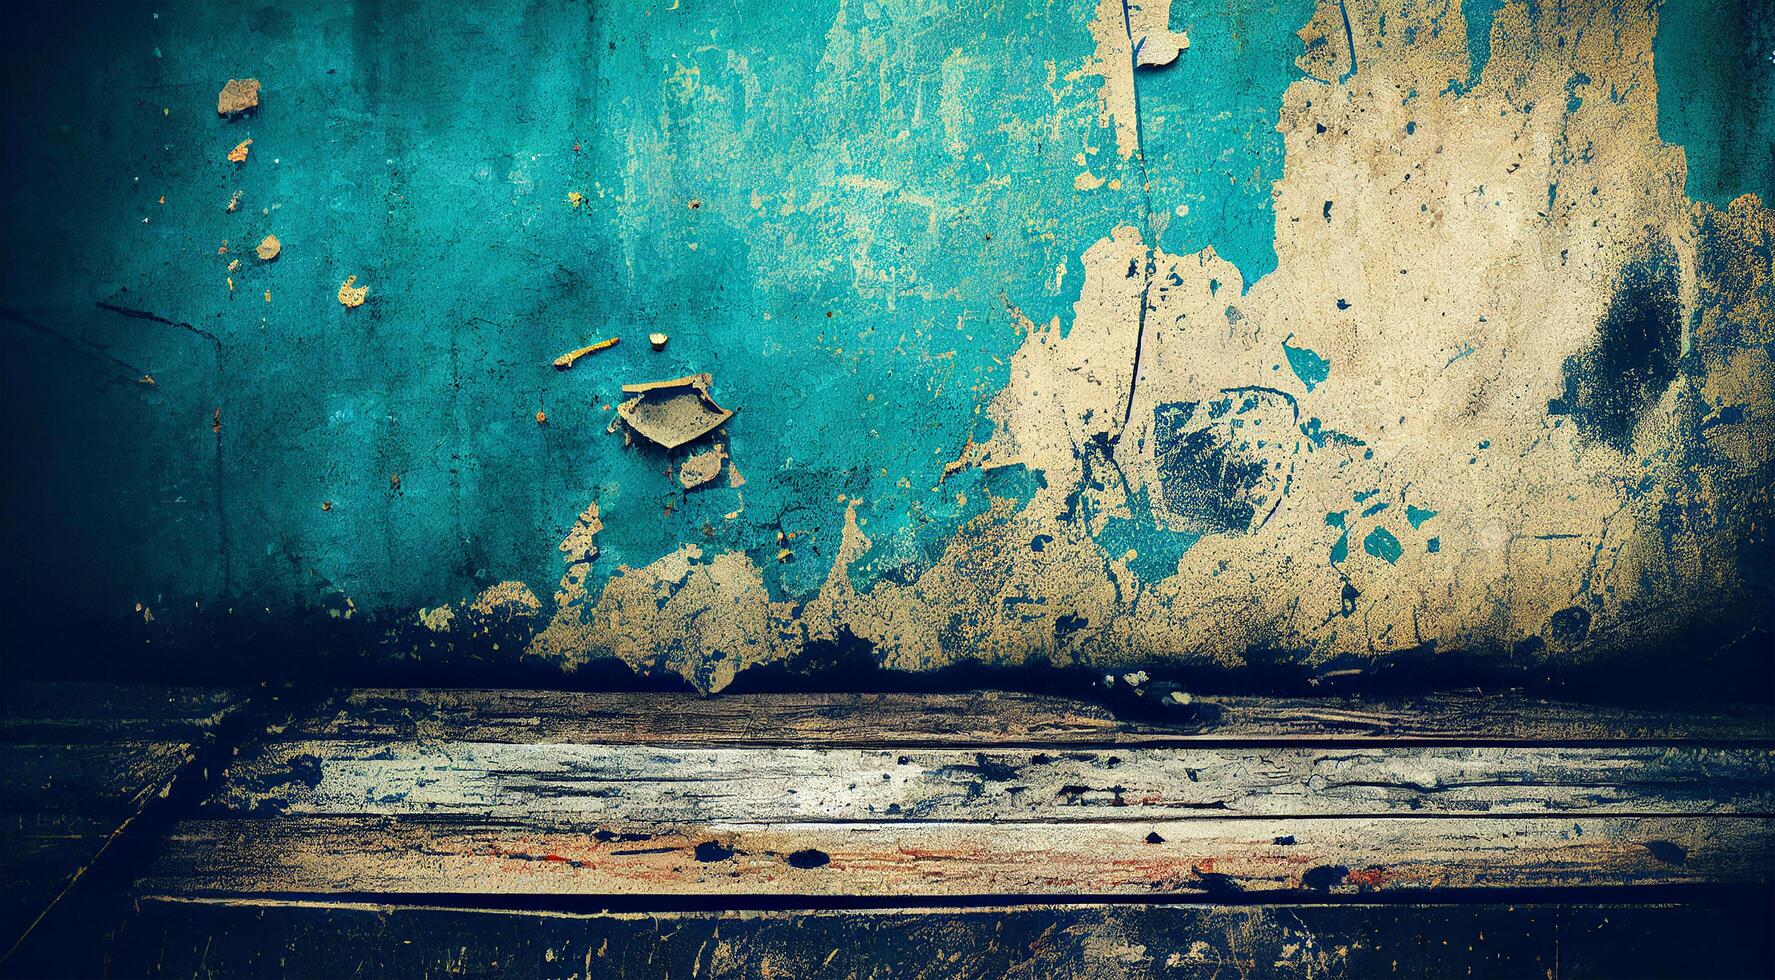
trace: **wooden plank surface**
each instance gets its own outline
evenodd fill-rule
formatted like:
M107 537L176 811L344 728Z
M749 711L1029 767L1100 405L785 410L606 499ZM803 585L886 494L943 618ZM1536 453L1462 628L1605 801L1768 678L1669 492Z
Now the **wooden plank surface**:
M1079 895L1189 896L1265 892L1383 893L1494 887L1522 888L1767 882L1775 865L1775 818L1724 817L1202 819L1143 823L792 823L669 827L647 822L556 826L532 820L340 817L183 821L139 886L154 894L461 894L902 896Z
M0 831L0 957L4 957L151 803L168 792L182 769L192 761L196 749L244 699L236 691L86 683L5 684L0 695Z
M1775 813L1775 749L1683 745L1600 748L1487 747L1311 748L1302 746L1141 748L1106 750L679 748L631 745L300 739L278 741L230 768L211 810L240 814L497 815L506 820L646 819L658 822L774 822L802 820L1078 821L1172 819L1182 815L1593 814Z
M1514 978L1754 977L1770 973L1775 920L1770 904L1745 900L1653 905L1515 905L1041 906L829 912L574 914L261 902L147 901L109 946L112 975L205 978L220 976L402 978L664 977L703 980L806 977L1053 980L1119 977L1212 980L1235 978L1449 977Z
M1766 883L1775 864L1775 747L1755 739L1719 741L1724 732L1756 733L1746 712L1636 720L1610 711L1499 699L1495 726L1470 702L1385 707L1274 702L1228 710L1214 728L1129 723L1084 703L1010 695L673 698L468 691L359 691L340 696L235 761L196 818L181 823L139 885L149 893L171 895L481 894L926 897L1420 893L1443 889ZM1482 745L1440 745L1441 737L1472 729L1531 735ZM1023 746L1038 734L1058 744Z
M701 697L675 694L478 690L365 689L349 692L291 733L296 737L620 744L858 747L952 746L956 745L1057 747L1203 741L1300 740L1322 745L1335 740L1436 741L1465 744L1632 742L1721 742L1775 745L1775 714L1761 705L1736 705L1658 710L1550 702L1505 692L1437 694L1408 699L1200 697L1158 709L1146 720L1123 719L1096 703L1006 692L931 694L784 694Z

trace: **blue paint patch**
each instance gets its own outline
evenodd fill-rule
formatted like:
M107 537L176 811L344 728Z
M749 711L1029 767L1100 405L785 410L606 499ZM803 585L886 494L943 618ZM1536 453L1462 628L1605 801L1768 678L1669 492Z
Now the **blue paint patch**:
M1590 84L1592 80L1585 72L1574 72L1568 79L1564 87L1568 97L1566 110L1569 115L1575 113L1582 107L1582 98L1577 95L1576 91L1579 87Z
M1768 58L1775 49L1775 8L1765 0L1664 0L1658 11L1659 27L1652 47L1656 72L1659 134L1665 141L1683 146L1687 163L1685 194L1722 208L1743 193L1759 193L1767 207L1775 195L1775 156L1768 150L1775 142L1775 73Z
M1349 540L1349 535L1346 529L1333 545L1330 552L1330 563L1335 566L1344 562L1348 558Z
M1430 519L1438 515L1438 511L1421 508L1411 505L1406 506L1406 516L1410 525L1414 530L1419 528Z
M1000 466L988 471L964 470L944 482L938 492L916 503L909 518L886 533L870 534L871 547L846 570L853 588L864 593L877 581L885 579L908 585L941 559L956 529L988 511L990 497L1011 500L1020 510L1046 482L1040 474L1020 465ZM754 556L766 571L767 582L772 571L781 576L798 562L778 562L775 551ZM824 563L809 563L810 567L824 575Z
M1396 563L1403 554L1402 546L1395 536L1383 527L1376 527L1369 532L1363 543L1364 551L1370 555L1384 560L1390 564Z
M1743 422L1745 416L1744 405L1732 405L1721 408L1714 414L1702 420L1699 427L1704 431L1719 425L1735 425Z
M1095 539L1110 557L1119 558L1132 549L1136 556L1128 561L1128 568L1143 582L1153 582L1175 575L1179 560L1202 535L1193 533L1172 531L1158 525L1154 519L1149 497L1143 489L1130 495L1128 505L1135 517L1129 518L1111 516Z
M1247 533L1266 522L1290 486L1293 454L1298 451L1297 408L1291 396L1273 389L1249 387L1223 390L1203 407L1197 402L1173 402L1155 406L1153 414L1154 453L1159 482L1159 502L1169 517L1194 533Z
M1436 537L1432 537L1427 541L1426 550L1429 553L1439 553L1440 549L1440 539Z
M1287 361L1294 374L1301 380L1310 393L1316 386L1327 380L1330 372L1330 361L1307 348L1294 346L1289 343L1292 334L1282 342Z
M1310 419L1300 427L1302 433L1315 449L1323 448L1328 444L1348 446L1366 446L1365 442L1361 439L1324 426L1320 419L1315 417Z
M1277 266L1271 185L1283 175L1284 141L1275 124L1286 87L1302 76L1294 61L1302 50L1296 31L1313 17L1314 0L1256 0L1240 4L1234 16L1222 5L1193 0L1172 5L1172 23L1189 32L1192 47L1169 66L1135 72L1145 175L1127 182L1131 189L1147 180L1152 210L1170 212L1161 232L1147 225L1147 240L1173 254L1188 254L1209 245L1241 271L1246 288Z
M1370 517L1385 510L1390 506L1390 502L1385 501L1381 501L1365 509L1360 516L1365 518Z
M1337 511L1335 512L1328 512L1325 517L1325 522L1327 526L1340 527L1345 527L1346 521L1347 511Z
M1445 91L1458 95L1465 94L1478 84L1491 55L1490 31L1497 11L1504 6L1505 0L1463 0L1461 7L1466 27L1466 39L1469 57L1469 67L1465 79L1450 79Z

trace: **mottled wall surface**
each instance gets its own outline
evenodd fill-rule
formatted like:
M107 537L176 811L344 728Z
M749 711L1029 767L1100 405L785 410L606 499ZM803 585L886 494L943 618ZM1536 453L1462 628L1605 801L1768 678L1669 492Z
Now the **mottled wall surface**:
M1674 642L1719 645L1767 626L1774 332L1771 279L1775 16L1758 3L1201 2L824 2L799 6L672 0L651 3L201 4L6 9L4 170L4 620L17 661L43 657L57 637L145 657L204 643L250 659L261 641L371 643L379 656L576 667L605 658L716 690L747 668L837 647L906 671L954 664L1241 664L1255 652L1316 664L1438 650L1555 667ZM730 421L670 451L617 417L625 386L702 373ZM251 76L263 84L256 112L219 116L222 83ZM621 342L556 371L556 356L610 336Z

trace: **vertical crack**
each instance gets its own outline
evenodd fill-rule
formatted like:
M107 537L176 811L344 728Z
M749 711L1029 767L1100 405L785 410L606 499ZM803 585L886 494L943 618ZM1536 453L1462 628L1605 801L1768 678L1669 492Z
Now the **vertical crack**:
M1135 155L1139 173L1142 208L1141 224L1143 245L1146 249L1134 352L1122 422L1111 442L1118 442L1131 419L1144 339L1146 315L1151 283L1155 271L1151 200L1140 106L1138 59L1141 44L1134 43L1129 0L1122 0L1124 28L1130 40L1129 63L1133 124L1135 131Z
M214 434L213 482L214 491L213 500L218 526L218 555L222 573L222 592L224 599L231 595L232 588L231 551L224 487L224 461L222 427L220 423L220 408L218 404ZM219 401L224 380L224 347L220 336L188 323L171 319L148 311L120 306L106 301L96 301L95 306L105 311L132 318L146 320L184 330L207 340L213 348Z

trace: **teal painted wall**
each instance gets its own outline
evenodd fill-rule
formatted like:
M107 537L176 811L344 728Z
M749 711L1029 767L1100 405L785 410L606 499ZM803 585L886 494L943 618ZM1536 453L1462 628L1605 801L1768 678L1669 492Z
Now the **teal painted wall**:
M832 571L850 505L871 544L846 570L852 588L918 579L993 498L1027 502L1048 479L1028 466L944 473L966 444L995 436L987 413L1028 333L1009 312L1071 329L1090 246L1124 223L1172 256L1212 247L1249 286L1278 268L1273 190L1286 160L1277 120L1314 7L1309 0L1175 3L1170 22L1193 42L1173 66L1134 73L1142 152L1120 159L1091 62L1095 6L1084 2L823 2L803 5L663 0L657 3L179 4L7 10L4 210L6 599L14 625L140 622L150 612L161 643L246 613L293 631L347 617L410 630L416 610L464 601L500 581L528 582L546 605L574 519L593 501L603 520L587 589L695 543L707 553L748 555L773 602L810 602ZM1699 1L1672 5L1688 39L1659 35L1657 58L1684 66L1658 97L1666 137L1689 147L1689 193L1719 205L1769 184L1769 72L1712 58L1699 38L1728 16ZM682 458L608 433L621 385L709 371L716 400L738 412L721 437L742 479L687 492L670 474ZM1166 578L1200 535L1166 528L1139 506L1093 533L1108 552L1136 551L1141 580ZM264 82L261 110L230 122L213 109L222 82L250 75ZM609 336L622 342L564 372L549 367L555 355ZM348 275L370 288L365 306L347 310L334 295ZM250 251L266 233L283 242L274 263ZM244 165L225 154L251 137Z

